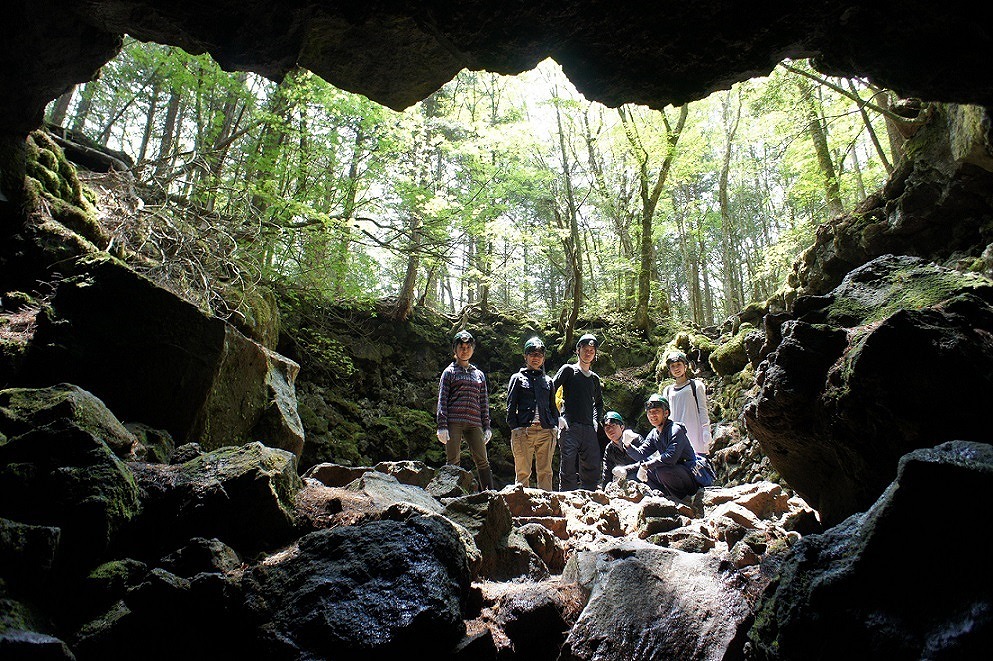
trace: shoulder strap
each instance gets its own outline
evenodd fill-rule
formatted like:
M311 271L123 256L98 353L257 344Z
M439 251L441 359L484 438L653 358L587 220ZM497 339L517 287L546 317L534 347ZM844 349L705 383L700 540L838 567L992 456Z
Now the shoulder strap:
M700 407L699 396L695 387L695 379L689 379L687 384L690 388L695 400L698 414L700 413ZM671 400L671 397L675 392L674 384L671 384L665 388L662 393L666 398ZM671 394L666 395L667 392Z
M697 412L699 416L700 410L700 406L699 397L695 385L695 379L689 379L689 386L696 401Z

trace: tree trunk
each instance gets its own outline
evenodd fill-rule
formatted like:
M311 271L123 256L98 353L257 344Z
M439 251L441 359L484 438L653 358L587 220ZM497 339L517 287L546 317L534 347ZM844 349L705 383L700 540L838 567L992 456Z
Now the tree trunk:
M863 124L880 160L888 174L892 174L893 168L883 149L867 112L863 103L857 103L863 123ZM861 98L851 80L847 80L851 92L856 98ZM862 198L866 197L863 190Z
M333 257L332 271L333 275L333 290L338 295L342 295L349 268L349 261L352 238L351 227L355 213L359 186L359 167L366 137L361 124L361 120L356 120L354 128L355 134L347 178L345 184L346 189L342 205L342 218L335 228L335 251Z
M408 228L410 239L408 258L404 279L397 297L393 317L398 321L407 321L413 313L415 299L414 295L419 264L419 252L421 245L421 230L422 224L417 217L411 214L408 221Z
M576 323L583 300L583 257L581 249L578 222L578 209L571 180L571 161L562 120L561 106L556 102L555 107L560 155L565 193L565 219L557 207L555 211L556 223L560 229L568 229L568 234L563 240L563 247L567 257L568 279L567 289L571 299L571 305L563 309L563 313L560 317L560 327L564 336L558 352L563 355L567 355L567 350L572 345Z
M824 181L825 197L830 216L834 217L842 214L844 210L841 198L839 180L832 161L828 144L826 125L817 104L814 94L813 86L809 80L798 78L798 82L801 92L801 97L806 107L807 131L813 144L819 168Z
M415 302L414 292L416 287L418 270L420 266L420 255L425 240L424 233L424 219L412 209L409 213L407 228L409 239L406 249L407 261L404 279L397 297L393 315L394 319L401 321L407 321L413 313ZM433 145L433 129L430 122L426 121L421 136L421 143L418 153L423 153L418 162L420 168L416 175L416 180L419 187L426 189L431 186L432 181L430 168L431 150L436 149ZM439 113L437 97L433 95L422 101L421 111L428 121ZM440 168L440 163L434 169Z
M226 97L221 110L221 128L204 154L207 163L209 176L206 181L209 188L206 207L208 211L213 211L217 198L218 186L231 144L231 138L236 132L245 110L245 105L241 103L237 92L232 88ZM247 78L247 74L241 72L238 76L238 81L243 85Z
M732 93L728 92L723 99L723 110L725 125L725 148L719 180L719 202L723 242L722 252L724 265L725 312L729 315L744 307L743 279L740 268L741 255L737 231L730 205L728 190L729 173L734 139L739 125L741 106L740 95L732 110Z
M158 98L161 90L161 81L157 76L152 83L151 95L145 120L144 128L137 161L140 164L144 162L148 152L148 149L153 131L158 102Z
M92 104L92 98L95 91L96 83L92 81L84 84L80 91L80 99L76 107L71 130L76 133L85 134L85 124L88 119Z
M50 123L60 127L64 124L76 87L75 85L58 97L52 105L48 120Z
M672 127L665 112L660 112L666 131L667 150L653 184L650 180L648 161L650 157L637 134L633 118L623 105L618 110L626 136L639 163L639 189L642 205L640 221L641 229L639 256L638 291L633 325L647 335L650 329L649 309L654 252L653 219L658 202L676 155L676 147L688 115L688 105L682 105L680 109L676 127ZM668 309L662 311L667 314Z
M170 158L171 158L181 100L181 92L174 87L170 93L170 97L167 106L166 115L156 161L155 178L162 178L168 171Z

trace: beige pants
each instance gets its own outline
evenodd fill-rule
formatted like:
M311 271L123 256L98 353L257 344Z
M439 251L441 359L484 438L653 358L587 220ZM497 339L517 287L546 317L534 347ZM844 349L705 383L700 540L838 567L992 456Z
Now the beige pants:
M552 490L552 461L556 443L553 430L536 427L524 427L511 430L511 447L514 458L516 482L528 488L532 470L532 459L535 466L538 488L546 490Z

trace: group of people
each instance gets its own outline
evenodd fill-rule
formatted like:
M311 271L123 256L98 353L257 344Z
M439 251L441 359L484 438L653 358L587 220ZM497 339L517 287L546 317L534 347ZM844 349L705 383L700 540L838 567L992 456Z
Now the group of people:
M604 488L612 479L638 480L670 496L682 499L698 490L691 468L698 455L708 456L712 440L704 383L689 377L687 356L679 351L670 352L664 360L675 382L658 394L651 395L645 405L646 416L652 428L644 438L628 427L621 413L604 410L601 379L592 369L600 343L594 334L585 334L576 343L577 362L564 364L552 378L544 371L546 345L536 336L524 343L524 367L511 375L508 385L506 413L517 483L529 486L533 469L539 489L553 490L553 456L557 444L559 448L559 490ZM494 488L486 447L493 435L485 374L470 362L476 343L469 331L462 330L453 339L454 360L441 374L437 408L438 440L446 446L447 463L459 465L463 438L467 444L483 490ZM601 424L609 442L602 450L597 435Z

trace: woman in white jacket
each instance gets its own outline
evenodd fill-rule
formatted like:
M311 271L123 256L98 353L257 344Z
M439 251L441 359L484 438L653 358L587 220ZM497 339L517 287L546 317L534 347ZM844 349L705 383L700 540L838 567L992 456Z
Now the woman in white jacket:
M671 419L680 422L686 429L691 445L696 453L705 456L709 455L712 441L705 384L699 379L690 379L688 361L684 352L673 351L666 355L666 365L675 382L665 387L662 394L669 402L671 407Z

